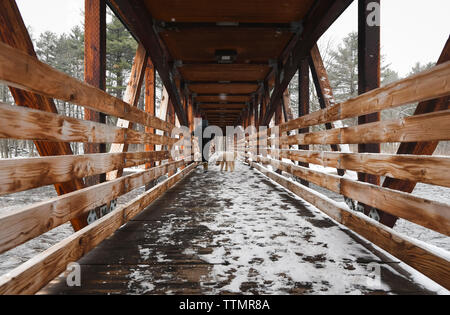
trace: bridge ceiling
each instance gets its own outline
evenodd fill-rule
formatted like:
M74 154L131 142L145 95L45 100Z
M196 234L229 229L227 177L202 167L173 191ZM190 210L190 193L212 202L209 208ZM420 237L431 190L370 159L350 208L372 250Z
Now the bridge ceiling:
M289 48L299 29L300 23L311 10L316 0L244 0L145 0L140 9L148 10L148 16L153 19L153 24L168 58L173 65L176 75L185 83L189 93L193 94L196 106L210 118L210 123L217 124L239 119L241 110L248 106L256 92L261 92L264 82L273 84L273 68ZM122 15L123 20L127 22L128 18ZM119 3L122 1L110 1Z

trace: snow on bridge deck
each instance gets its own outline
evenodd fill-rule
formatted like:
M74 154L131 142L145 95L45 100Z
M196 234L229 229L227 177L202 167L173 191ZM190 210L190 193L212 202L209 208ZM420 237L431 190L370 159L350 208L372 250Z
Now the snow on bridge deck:
M406 272L400 268L397 261L392 261L345 228L333 222L317 210L247 166L238 163L236 173L220 173L215 166L206 174L199 168L132 221L124 226L81 260L81 287L69 288L62 277L56 279L39 293L45 294L226 294L233 293L256 294L336 294L431 293L411 280ZM374 279L373 267L378 267L382 275Z

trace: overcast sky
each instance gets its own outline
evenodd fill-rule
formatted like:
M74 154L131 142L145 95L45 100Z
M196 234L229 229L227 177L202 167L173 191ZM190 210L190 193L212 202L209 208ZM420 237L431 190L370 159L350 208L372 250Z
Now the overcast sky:
M381 0L381 38L382 52L386 57L391 66L403 76L407 74L416 61L424 63L437 60L450 33L450 0ZM81 15L84 5L84 0L16 0L27 26L31 26L34 36L48 30L58 33L69 32L73 26L80 25L84 21ZM349 32L357 30L357 1L355 1L324 36L325 40L332 39L336 45Z

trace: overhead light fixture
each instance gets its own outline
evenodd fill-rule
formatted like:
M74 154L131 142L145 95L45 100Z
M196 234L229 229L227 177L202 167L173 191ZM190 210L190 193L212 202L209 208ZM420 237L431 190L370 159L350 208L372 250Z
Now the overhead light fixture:
M239 26L239 22L230 22L224 21L222 22L216 22L216 25L219 26Z
M237 52L234 50L216 50L215 54L217 62L220 64L230 64L234 63L237 57Z

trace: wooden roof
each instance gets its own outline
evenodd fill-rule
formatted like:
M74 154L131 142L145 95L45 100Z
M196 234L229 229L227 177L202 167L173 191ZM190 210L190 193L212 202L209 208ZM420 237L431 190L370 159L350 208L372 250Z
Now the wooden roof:
M314 1L312 0L275 0L204 0L145 0L145 5L152 14L155 19L168 22L237 22L260 23L287 23L301 20L306 14Z
M110 2L114 10L131 29L137 29L136 37L141 40L145 33L145 26L135 27L146 15L139 11L135 17L128 15L129 11L138 10L142 11L147 10L146 14L152 21L152 26L156 33L163 52L164 59L176 69L175 76L179 75L179 79L185 83L189 92L195 96L194 100L197 106L210 117L213 124L220 122L212 115L221 110L227 119L239 119L239 113L225 111L227 104L233 105L237 102L247 107L253 96L266 84L275 84L273 67L289 54L289 50L294 48L301 22L315 6L317 0L226 0L145 0L143 5L134 0L130 6L125 1L115 0ZM221 50L236 51L236 58L232 64L219 64L216 58L216 52Z

